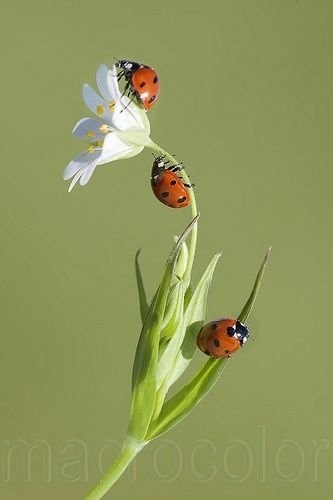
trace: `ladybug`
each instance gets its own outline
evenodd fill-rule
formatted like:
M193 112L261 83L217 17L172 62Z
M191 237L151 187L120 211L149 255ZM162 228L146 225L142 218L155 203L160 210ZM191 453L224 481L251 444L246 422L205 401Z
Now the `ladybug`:
M202 327L197 337L197 345L199 349L207 355L213 358L223 358L228 357L239 349L246 342L250 335L249 331L245 325L239 321L234 319L221 319L219 320L210 322Z
M135 97L139 104L147 111L149 110L157 99L159 94L159 89L160 89L158 77L156 71L150 67L137 62L125 60L116 61L116 66L121 69L118 75L118 80L124 77L126 82L125 87L125 93L134 98Z
M168 162L164 160L165 156L160 156L155 158L152 168L151 175L151 183L152 189L157 199L162 203L172 208L182 208L187 206L190 202L190 196L187 188L193 187L192 185L184 184L181 179L176 173L185 167L181 164L174 165L167 167Z

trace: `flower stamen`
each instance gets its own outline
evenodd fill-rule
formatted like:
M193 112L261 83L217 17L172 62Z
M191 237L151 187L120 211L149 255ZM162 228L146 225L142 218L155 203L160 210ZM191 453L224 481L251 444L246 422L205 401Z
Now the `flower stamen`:
M111 127L106 124L104 124L99 127L99 131L104 134L106 134L112 132L112 131Z
M104 106L100 104L96 106L96 113L99 117L100 116L104 114Z

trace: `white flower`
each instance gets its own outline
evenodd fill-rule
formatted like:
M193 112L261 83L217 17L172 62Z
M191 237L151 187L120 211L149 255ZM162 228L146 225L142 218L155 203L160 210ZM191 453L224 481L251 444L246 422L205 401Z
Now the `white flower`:
M123 95L119 89L116 68L114 64L111 70L105 65L101 65L96 72L96 81L101 96L97 94L89 84L83 84L83 98L87 106L99 118L83 118L75 126L72 132L75 137L86 140L90 145L87 150L81 153L68 164L64 171L63 176L65 180L72 178L69 188L69 192L79 180L81 186L87 184L91 177L96 167L115 160L133 157L142 151L145 146L150 144L150 124L145 111L136 104L128 97Z

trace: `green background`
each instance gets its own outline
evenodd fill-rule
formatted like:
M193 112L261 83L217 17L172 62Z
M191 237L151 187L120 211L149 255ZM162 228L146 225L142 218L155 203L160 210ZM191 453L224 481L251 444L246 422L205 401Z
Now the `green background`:
M245 301L262 258L270 244L274 249L249 326L255 339L230 360L220 382L199 407L175 429L146 448L106 498L158 499L185 498L325 499L330 498L333 461L332 408L332 332L330 316L332 285L332 2L328 0L208 0L204 2L166 1L6 0L2 5L0 22L2 55L1 88L1 294L0 359L1 387L0 464L1 500L81 499L115 456L126 429L130 398L130 373L139 330L139 315L132 258L139 247L149 297L154 293L174 234L179 234L190 218L190 210L172 210L158 203L151 193L149 178L152 158L149 150L136 157L98 168L89 184L69 194L61 173L68 162L85 147L70 136L76 120L89 114L80 96L83 82L93 83L99 63L113 64L113 57L135 59L157 69L162 87L159 101L149 113L153 139L184 162L194 183L201 216L194 279L198 279L214 252L223 251L211 290L207 319L237 315ZM198 351L196 364L204 359Z

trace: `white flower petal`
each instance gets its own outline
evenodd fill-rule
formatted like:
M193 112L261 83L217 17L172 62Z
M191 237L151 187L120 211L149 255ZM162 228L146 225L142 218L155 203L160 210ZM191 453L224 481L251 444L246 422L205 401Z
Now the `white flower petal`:
M147 122L141 119L140 111L141 111L138 107L131 99L126 96L121 96L120 100L117 100L114 108L113 109L113 113L112 120L114 127L121 131L125 131L129 129L143 129ZM145 119L148 120L148 133L150 133L150 128L149 121L145 115ZM146 115L146 114L143 110L143 114ZM139 113L136 113L138 109Z
M93 88L88 84L83 85L82 95L85 103L89 109L101 119L106 121L112 125L112 114L110 110L110 104L97 94ZM112 107L115 106L113 102Z
M139 154L144 148L143 146L132 146L127 149L117 153L118 154L110 154L109 156L105 155L104 159L101 161L99 160L97 164L101 165L112 162L113 161L124 159L128 159L133 157Z
M136 123L136 127L139 128L144 129L146 130L148 135L150 134L150 124L146 111L138 105L137 105L135 101L132 101L130 105L129 104L123 112L127 111L131 114L132 120ZM114 116L114 123L117 125ZM130 100L126 96L126 99ZM122 101L124 98L123 96Z
M68 192L71 192L73 188L80 178L83 173L85 169L80 169L73 178L68 189Z
M131 158L139 154L144 148L144 146L132 146L131 150L130 150L126 153L122 154L119 158L120 159L126 159Z
M80 185L86 185L90 179L96 167L97 161L96 159L95 161L91 163L86 166L84 166L76 173L71 182L69 187L68 192L71 192L76 183L80 180Z
M139 153L143 150L144 146L139 145L139 146L126 143L120 139L117 133L109 133L105 138L102 151L97 163L102 164L107 163L111 161L123 158L128 158L134 156Z
M137 129L133 130L121 131L117 132L118 137L125 143L134 146L149 146L153 143L152 142L150 138L146 133L146 131L140 129Z
M80 185L86 185L90 179L97 165L97 160L93 163L86 169L85 170L80 178Z
M136 119L139 124L140 124L141 128L145 129L146 132L149 136L151 131L150 127L150 123L146 112L142 109L137 106L135 106Z
M103 64L97 69L96 76L96 81L99 91L104 99L107 101L115 100L115 98L111 92L110 91L108 85L108 74L109 70L107 66Z
M107 85L109 93L111 97L111 101L112 99L115 101L119 100L122 94L119 88L117 70L115 65L113 65L111 69L108 70L107 77Z
M98 160L101 154L101 148L90 151L86 151L80 154L71 161L66 167L64 171L63 176L64 180L67 180L74 176L79 170L84 169L88 167L93 163Z
M103 122L93 118L86 118L79 120L73 129L72 134L79 139L83 139L89 142L103 141L105 136L105 132L101 132L101 127L103 124Z

